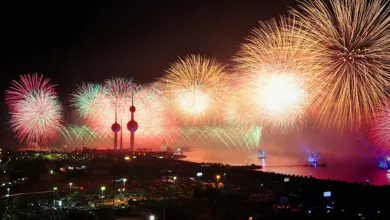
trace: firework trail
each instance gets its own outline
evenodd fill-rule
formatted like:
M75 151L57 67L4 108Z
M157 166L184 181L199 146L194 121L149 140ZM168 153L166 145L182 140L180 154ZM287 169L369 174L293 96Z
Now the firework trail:
M185 127L181 127L179 132L180 132L183 139L199 140L218 141L222 142L222 143L231 150L233 146L235 150L236 149L241 149L245 147L249 150L254 149L259 147L262 133L262 127L253 125L247 128L225 125L218 126L212 126L214 127L206 126L199 127L193 126Z
M305 62L311 49L311 44L307 44L302 34L299 23L294 17L283 17L278 20L274 19L266 22L261 22L260 27L255 28L245 44L243 44L236 58L238 71L241 73L241 79L237 79L237 84L241 84L240 90L240 98L244 100L247 104L246 109L254 108L250 114L263 124L269 127L284 131L288 131L293 130L302 126L305 120L305 114L310 101L310 94L309 94L311 82L306 77L312 70Z
M60 132L62 119L62 108L54 89L56 87L50 83L50 79L44 79L42 75L35 74L31 75L28 74L20 76L20 81L12 81L10 86L6 93L5 100L11 115L11 121L10 119L11 128L15 133L17 139L21 142L25 142L30 145L32 145L36 143L45 145L56 140Z
M62 134L65 138L68 143L80 142L80 141L84 142L85 140L86 142L101 141L105 139L97 134L96 133L96 132L86 125L79 126L75 125L69 125L62 127L61 132Z
M209 123L219 119L218 108L221 104L225 88L224 83L224 76L226 76L224 66L218 63L214 60L199 56L190 55L174 63L170 66L161 80L162 84L165 86L164 91L171 108L172 113L183 125L192 125Z
M326 92L317 92L317 100L314 110L320 123L326 128L332 126L342 129L347 127L358 128L366 122L370 122L377 107L387 99L390 86L390 40L388 36L390 25L389 8L387 2L379 0L332 0L328 1L315 0L311 1L301 1L299 10L292 10L293 14L300 18L303 29L308 30L304 37L315 46L306 65L318 67L318 71L311 78L318 78L320 83L315 87L326 89Z

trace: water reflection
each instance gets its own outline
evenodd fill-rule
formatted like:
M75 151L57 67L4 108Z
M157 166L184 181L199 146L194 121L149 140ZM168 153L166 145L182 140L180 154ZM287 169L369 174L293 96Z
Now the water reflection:
M319 161L319 164L326 161L327 167L313 166L307 166L308 162L303 158L298 158L287 155L276 155L272 156L268 155L266 159L259 159L256 153L241 152L241 153L228 151L214 152L212 153L203 151L201 152L190 152L187 154L188 160L196 162L209 162L236 165L255 164L263 166L262 172L271 172L302 176L311 176L315 178L335 180L351 182L366 183L368 179L370 184L379 185L390 184L390 173L385 169L379 169L377 161L375 159L369 160L365 160L357 158L351 158L347 161L338 160L333 160L325 157L323 161Z

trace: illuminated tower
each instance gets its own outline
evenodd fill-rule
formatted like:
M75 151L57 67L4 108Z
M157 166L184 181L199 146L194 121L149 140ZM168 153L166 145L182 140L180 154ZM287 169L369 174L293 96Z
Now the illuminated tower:
M136 110L136 109L133 104L133 94L132 96L132 106L130 108L131 115L131 119L128 123L127 125L127 129L129 130L131 135L130 136L130 151L134 151L134 144L135 136L135 132L138 128L138 124L134 119L134 113Z
M117 143L117 139L118 133L121 129L121 127L117 122L117 109L115 109L115 121L112 125L111 128L114 133L114 150L117 150L118 148Z
M123 129L121 129L120 144L120 151L124 150L123 149ZM122 116L121 118L121 124L120 124L122 128Z

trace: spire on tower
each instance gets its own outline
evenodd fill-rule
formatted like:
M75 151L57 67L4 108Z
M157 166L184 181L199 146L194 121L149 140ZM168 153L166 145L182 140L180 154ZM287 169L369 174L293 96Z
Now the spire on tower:
M127 127L130 132L130 150L133 151L134 151L135 132L138 128L138 124L134 119L134 113L136 110L136 109L133 102L133 90L132 93L132 105L129 110L130 110L131 114L131 120L128 122Z

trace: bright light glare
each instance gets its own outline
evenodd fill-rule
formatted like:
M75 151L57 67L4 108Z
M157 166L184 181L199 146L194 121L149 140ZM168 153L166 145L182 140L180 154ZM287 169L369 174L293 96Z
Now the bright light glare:
M286 113L298 111L306 98L306 94L304 90L296 78L289 74L277 74L269 77L267 82L261 90L259 100L262 104L267 113L271 115L276 116L284 115Z
M209 99L208 95L207 95L200 91L195 89L196 90L182 91L184 92L178 94L177 97L177 102L182 111L187 114L192 115L202 114L207 108L208 107Z
M303 122L302 118L306 109L308 100L308 94L303 80L298 74L280 73L269 73L259 76L254 82L255 95L252 98L252 103L259 108L260 117L273 126L282 128L283 130L293 128Z

